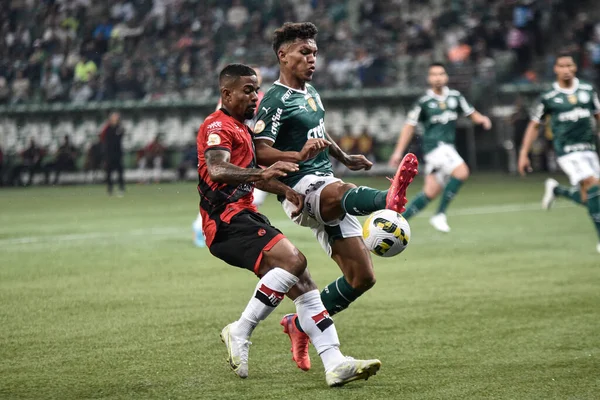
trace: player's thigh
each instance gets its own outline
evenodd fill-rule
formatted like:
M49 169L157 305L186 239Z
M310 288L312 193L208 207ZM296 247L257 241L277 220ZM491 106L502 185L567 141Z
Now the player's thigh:
M592 177L600 178L600 168L598 165L598 155L591 151L589 152L576 152L565 155L558 158L557 161L563 171L568 177L571 185L578 185L585 180Z
M454 168L451 174L451 176L462 181L463 181L467 180L470 174L470 171L466 163L464 161Z
M433 199L437 197L441 192L443 188L443 176L440 175L434 172L426 175L424 185L424 193L428 199Z
M349 183L345 183L341 181L333 182L324 187L319 197L319 212L321 220L326 222L335 221L344 216L345 212L342 206L341 201L345 193L349 190L356 188L356 185Z
M340 186L341 180L332 176L328 176L306 175L292 188L296 191L304 195L305 199L303 212L298 216L292 219L291 214L296 208L290 201L284 200L282 204L284 210L290 219L299 225L316 229L321 225L325 223L335 225L340 220L329 221L325 221L321 214L321 196L324 189L333 184Z

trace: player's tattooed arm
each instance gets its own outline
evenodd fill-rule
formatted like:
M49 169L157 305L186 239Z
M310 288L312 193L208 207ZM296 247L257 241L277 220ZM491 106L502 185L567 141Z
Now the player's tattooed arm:
M209 174L212 181L219 183L224 183L232 185L269 180L287 175L287 172L294 172L298 170L297 164L286 162L278 162L266 169L254 168L244 168L230 163L230 152L222 149L208 149L205 153L205 157Z

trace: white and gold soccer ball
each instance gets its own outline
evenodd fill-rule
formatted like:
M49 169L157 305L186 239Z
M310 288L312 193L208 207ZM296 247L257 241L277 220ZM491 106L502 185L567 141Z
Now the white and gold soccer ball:
M374 254L383 257L392 257L397 255L404 251L410 240L411 231L408 221L400 214L392 210L385 209L373 212L363 224L363 239L368 249Z

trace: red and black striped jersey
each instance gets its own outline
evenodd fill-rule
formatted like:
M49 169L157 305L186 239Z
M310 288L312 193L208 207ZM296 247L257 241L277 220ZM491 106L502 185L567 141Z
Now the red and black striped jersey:
M203 220L203 228L207 245L210 246L218 228L219 222L229 222L233 216L244 210L258 211L253 204L254 183L245 183L236 186L222 183L216 183L211 180L206 163L205 153L214 150L224 150L230 153L230 163L242 168L257 168L251 132L247 126L230 116L226 110L221 108L207 117L199 130L197 137L198 161L198 174L199 178L198 191L200 195L200 210Z

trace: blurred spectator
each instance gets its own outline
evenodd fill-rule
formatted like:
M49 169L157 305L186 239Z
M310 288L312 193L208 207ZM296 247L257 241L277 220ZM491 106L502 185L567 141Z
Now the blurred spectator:
M76 160L78 153L77 149L71 144L69 136L65 135L63 139L63 142L56 152L54 161L45 166L46 173L48 175L50 170L55 170L55 176L53 182L54 185L58 184L61 171L76 171Z
M196 143L195 141L187 144L182 152L182 158L180 163L178 166L178 176L179 180L184 180L186 176L188 170L192 169L193 170L197 169L198 163L198 158Z
M45 100L49 102L63 101L64 100L63 96L64 90L59 73L58 71L54 70L52 66L49 63L46 68L42 77L41 83L41 87L43 90Z
M152 166L152 177L155 183L159 183L162 172L163 158L165 150L165 146L161 143L160 134L157 134L153 140L138 153L138 167L141 173L143 183L150 181L150 175L145 171L148 166Z
M42 165L42 161L45 154L44 150L36 145L35 140L31 137L29 146L21 154L21 163L14 166L10 174L8 185L15 186L13 185L23 186L23 183L21 179L21 173L27 171L28 173L28 180L26 184L28 186L32 184L34 175L37 172L44 172Z
M23 71L17 70L16 77L13 81L12 88L12 103L14 104L26 102L29 100L31 87L30 80L24 76Z
M75 66L75 73L74 78L76 82L87 82L95 75L97 71L97 67L94 61L88 59L86 55L82 54L80 59Z
M238 30L248 21L249 15L248 9L243 5L241 0L233 0L232 5L229 9L227 13L227 23L235 29Z
M6 104L9 102L11 93L6 79L4 76L0 76L0 104Z
M112 112L100 135L103 146L103 150L104 162L106 170L106 177L108 194L113 195L113 187L112 174L115 170L118 175L119 192L117 192L117 197L122 197L125 190L125 186L123 176L123 166L122 159L123 155L122 146L122 142L124 134L124 130L120 122L120 114L117 112Z

